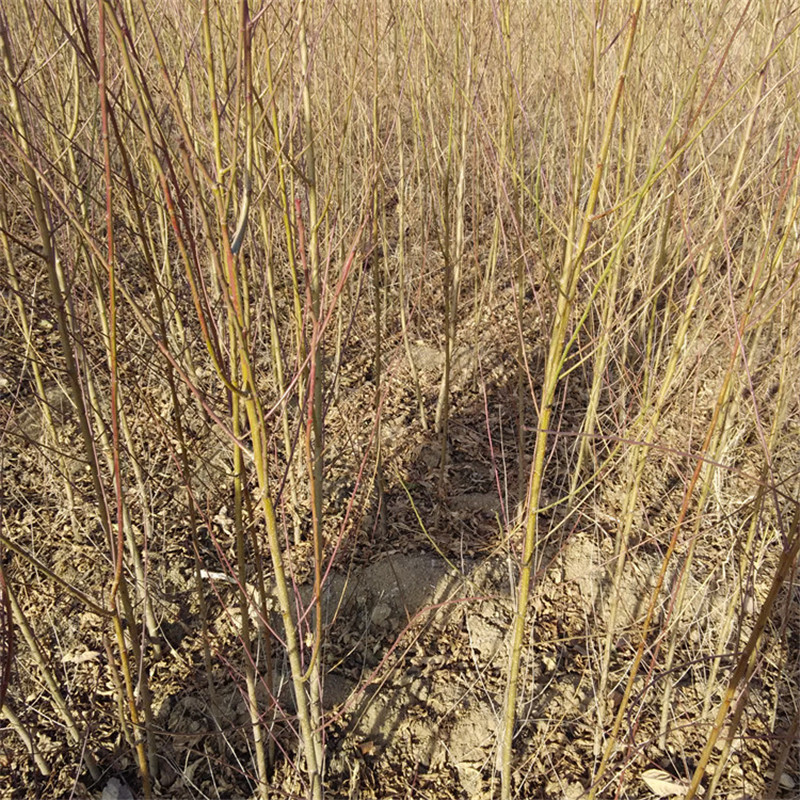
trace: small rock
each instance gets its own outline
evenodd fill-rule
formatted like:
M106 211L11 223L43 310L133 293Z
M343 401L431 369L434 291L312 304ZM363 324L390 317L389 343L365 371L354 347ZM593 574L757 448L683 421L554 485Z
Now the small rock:
M781 788L791 790L796 787L796 782L787 772L783 772L779 779L779 784Z
M371 622L375 625L381 625L391 617L392 613L392 608L387 604L379 601L373 608L370 615Z
M127 784L116 777L111 777L104 788L101 796L101 800L134 800L134 796Z

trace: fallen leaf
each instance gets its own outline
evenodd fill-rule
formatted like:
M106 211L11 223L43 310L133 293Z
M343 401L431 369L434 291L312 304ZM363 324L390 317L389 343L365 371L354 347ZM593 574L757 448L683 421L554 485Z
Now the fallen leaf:
M660 769L649 769L642 774L641 778L654 795L658 797L666 797L684 794L687 790L689 786L688 781L682 781L674 776Z
M64 658L65 662L76 664L80 664L92 661L96 661L100 659L101 654L96 651L87 650L81 653L76 652L69 655Z
M375 750L375 745L374 741L370 740L366 740L358 744L358 748L362 756L363 755L371 755Z

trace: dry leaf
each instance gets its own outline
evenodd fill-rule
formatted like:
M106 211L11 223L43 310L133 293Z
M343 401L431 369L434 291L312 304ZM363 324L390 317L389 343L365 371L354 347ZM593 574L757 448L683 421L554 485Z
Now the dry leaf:
M101 654L96 651L87 650L81 653L76 652L69 655L64 658L64 661L68 663L79 664L85 663L91 661L95 661L100 659Z
M640 777L653 794L659 797L666 797L684 794L687 790L689 786L688 781L682 781L674 776L660 769L651 769L644 772Z
M375 750L375 742L371 740L366 740L358 744L358 748L362 756L363 755L371 755Z

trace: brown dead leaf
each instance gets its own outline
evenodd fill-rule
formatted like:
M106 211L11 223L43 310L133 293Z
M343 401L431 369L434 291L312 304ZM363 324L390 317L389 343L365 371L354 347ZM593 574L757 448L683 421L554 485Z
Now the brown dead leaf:
M361 755L365 756L367 755L371 755L375 752L376 746L374 740L367 740L360 742L357 746Z
M641 779L655 796L660 797L667 797L685 794L688 788L688 781L682 781L674 776L660 769L650 769L641 774Z

